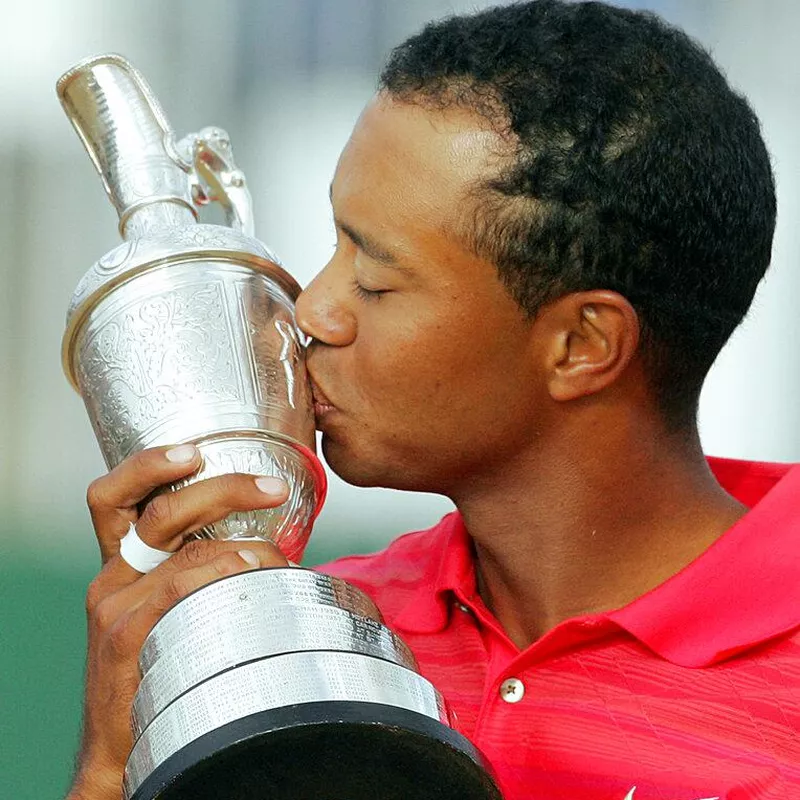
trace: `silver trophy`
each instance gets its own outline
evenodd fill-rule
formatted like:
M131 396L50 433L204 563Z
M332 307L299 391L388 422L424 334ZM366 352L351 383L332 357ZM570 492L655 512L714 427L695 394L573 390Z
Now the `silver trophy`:
M299 286L264 245L254 238L250 198L242 172L236 168L226 132L212 127L177 140L147 82L123 57L108 54L79 63L57 81L61 104L83 142L117 211L123 243L95 263L78 284L69 308L63 346L64 372L82 396L109 469L143 447L192 442L202 454L202 467L183 484L230 472L278 476L288 481L291 496L279 508L234 514L197 534L211 538L271 540L289 558L299 561L325 496L326 476L314 452L314 423L304 362L303 339L293 316ZM140 653L141 679L131 719L135 742L126 766L123 792L126 799L332 800L442 798L486 800L501 797L479 752L455 730L441 695L422 676L408 647L384 626L379 612L365 594L341 580L300 568L258 570L218 580L179 602L153 627ZM198 207L213 201L222 205L228 225L197 224Z

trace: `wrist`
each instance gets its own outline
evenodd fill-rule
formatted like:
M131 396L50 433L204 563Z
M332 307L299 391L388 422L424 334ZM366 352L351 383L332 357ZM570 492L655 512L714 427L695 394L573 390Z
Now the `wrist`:
M86 765L80 767L65 800L122 800L121 776L118 771L102 767Z

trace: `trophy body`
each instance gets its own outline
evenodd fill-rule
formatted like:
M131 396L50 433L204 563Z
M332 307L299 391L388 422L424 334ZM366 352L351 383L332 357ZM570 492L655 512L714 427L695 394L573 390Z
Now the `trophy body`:
M283 477L291 487L290 499L278 509L235 514L201 532L220 539L253 537L274 540L289 557L298 561L325 493L325 476L314 453L314 435L309 388L303 373L303 351L293 317L293 301L300 289L260 243L224 226L195 224L153 232L149 237L129 240L100 260L85 276L73 298L64 345L64 361L67 373L82 395L107 464L110 468L141 448L191 441L202 452L202 468L188 480L195 481L232 471Z
M252 232L252 215L244 177L234 165L226 133L211 127L177 142L149 86L125 59L111 55L82 61L58 80L59 98L95 165L118 212L123 243L98 261L80 281L69 309L62 353L66 375L82 396L108 467L146 447L192 442L201 451L202 467L180 485L233 471L282 477L290 486L290 497L279 508L235 514L196 533L199 537L272 540L289 559L299 560L326 492L325 474L314 452L314 426L302 338L293 318L298 285ZM179 602L158 621L145 642L139 660L142 678L131 715L135 742L125 771L124 796L130 800L195 798L341 800L368 798L500 798L479 752L455 730L439 692L418 673L412 653L383 623L379 611L364 593L340 580L298 568L258 570L218 580ZM229 225L198 225L196 207L212 200L222 204Z

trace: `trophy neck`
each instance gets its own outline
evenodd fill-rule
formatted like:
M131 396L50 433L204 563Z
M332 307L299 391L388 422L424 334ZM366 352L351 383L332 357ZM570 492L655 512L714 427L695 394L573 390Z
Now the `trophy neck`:
M120 234L127 239L137 238L154 229L192 224L196 221L187 169L175 151L173 133L154 95L141 75L122 56L104 55L83 61L64 74L57 83L57 92L66 113L81 139L102 180L106 191L120 218Z
M194 211L181 202L172 199L156 198L141 204L130 207L120 217L119 229L123 239L128 240L141 238L157 234L160 229L171 228L177 228L197 223Z

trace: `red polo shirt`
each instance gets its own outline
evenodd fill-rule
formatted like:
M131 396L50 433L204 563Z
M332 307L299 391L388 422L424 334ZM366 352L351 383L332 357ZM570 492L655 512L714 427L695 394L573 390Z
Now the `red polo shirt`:
M456 714L460 729L482 750L493 765L507 800L768 800L800 800L800 467L709 459L720 483L751 510L693 563L647 594L619 610L567 620L523 651L515 647L477 595L471 543L458 513L452 513L430 530L406 534L379 554L344 558L321 569L362 587L379 604L388 625L399 633L418 657L421 672L439 688Z

